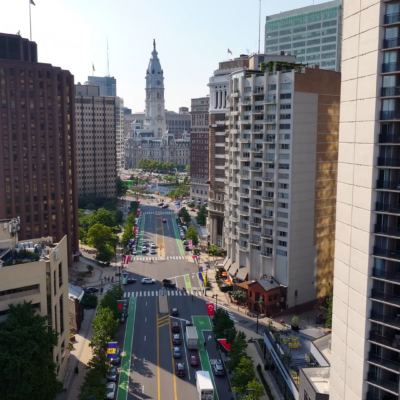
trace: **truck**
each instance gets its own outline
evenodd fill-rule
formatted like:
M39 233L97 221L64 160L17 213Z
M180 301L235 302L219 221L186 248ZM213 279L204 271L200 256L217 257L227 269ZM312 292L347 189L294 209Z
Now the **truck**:
M192 326L187 326L186 329L186 344L188 349L191 350L197 350L198 348L198 337L196 327Z
M207 371L196 371L195 380L196 378L196 385L198 393L198 399L201 400L213 400L214 398L214 389L210 375L211 374Z

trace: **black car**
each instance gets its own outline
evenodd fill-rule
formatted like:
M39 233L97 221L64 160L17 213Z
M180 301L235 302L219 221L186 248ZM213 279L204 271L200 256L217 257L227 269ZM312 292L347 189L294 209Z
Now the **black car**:
M190 250L189 246L185 246L185 251L190 251Z
M168 208L168 204L164 204L161 208Z
M132 284L137 282L138 281L134 278L128 278L127 280L127 284Z
M192 321L188 321L187 319L186 324L186 326L193 326L193 322Z
M164 279L162 282L163 286L166 287L174 288L176 287L176 283L168 279Z
M179 376L183 376L183 378L186 374L186 372L185 368L184 363L177 363L176 366L176 375Z
M179 312L178 308L172 308L171 311L171 315L174 316L179 316Z
M116 350L115 356L112 360L111 358L111 364L114 365L118 365L121 361L121 351L118 347Z
M85 289L84 287L84 292L87 293L96 293L100 290L98 288L94 287L86 287Z
M174 322L171 326L172 332L176 333L180 333L180 328L178 323Z

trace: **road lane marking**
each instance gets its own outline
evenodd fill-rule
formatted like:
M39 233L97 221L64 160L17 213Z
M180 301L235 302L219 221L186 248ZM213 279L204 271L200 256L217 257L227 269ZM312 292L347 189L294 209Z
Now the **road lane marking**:
M146 334L144 337L144 341L146 341Z
M189 292L193 289L192 288L189 275L184 275L184 278L187 291Z
M174 390L175 400L177 400L177 395L176 380L175 361L173 357L173 352L172 337L170 321L169 319L169 331L171 347L171 356L172 364L173 374Z
M158 395L158 400L160 400L160 364L159 345L159 340L158 313L158 307L157 303L158 303L156 300L156 309L157 331L157 377Z
M185 354L187 362L186 366L187 365L188 367L187 368L189 376L189 380L191 379L190 376L190 365L188 359L186 343L186 340L183 340L185 350ZM182 333L184 331L183 326L183 320L180 321L181 325L181 329Z

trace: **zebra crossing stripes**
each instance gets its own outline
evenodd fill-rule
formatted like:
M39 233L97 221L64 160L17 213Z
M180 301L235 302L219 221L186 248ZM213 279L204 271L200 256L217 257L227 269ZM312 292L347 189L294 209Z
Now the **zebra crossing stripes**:
M166 259L169 260L174 260L185 259L185 257L183 256L167 256Z
M157 256L153 257L145 256L135 256L137 257L133 257L133 261L149 261L154 260L152 261L156 261L160 258ZM181 256L167 256L166 259L169 260L183 260L187 257Z
M177 291L169 290L165 290L165 294L166 296L175 297L181 297L179 296L187 297L191 296L191 295L199 297L203 297L203 294L201 290L196 290L184 292L179 290ZM124 298L135 297L156 297L160 295L158 291L135 291L133 292L124 292Z
M142 214L146 214L147 215L151 214L155 215L153 214L164 215L170 215L175 213L172 211L168 211L162 212L164 211L159 212L161 211L157 211L155 212L142 212Z

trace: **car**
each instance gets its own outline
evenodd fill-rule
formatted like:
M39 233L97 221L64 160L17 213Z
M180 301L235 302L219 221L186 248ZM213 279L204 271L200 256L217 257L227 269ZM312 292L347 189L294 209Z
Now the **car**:
M187 239L186 238L185 236L181 236L181 240L183 241Z
M156 247L156 244L155 243L151 243L150 247L153 249L157 248Z
M186 372L185 368L184 363L177 363L176 365L175 372L176 370L176 375L179 376L183 376L183 378L186 374Z
M122 314L120 318L120 323L122 324L126 322L126 317L128 317L124 314Z
M164 209L169 207L168 204L164 204L162 207L163 209L164 207Z
M185 251L190 251L190 250L189 246L185 246Z
M192 356L194 355L190 356L190 365L193 366L198 366L200 365L199 358L196 356Z
M135 249L133 250L132 251L132 255L137 255L137 250Z
M178 308L172 308L171 311L171 315L174 316L179 316L179 312Z
M143 241L142 246L148 247L146 246L148 246L148 242L147 241Z
M160 207L164 205L164 203L158 203L158 204L156 205Z
M142 249L142 253L146 253L147 251L147 247L143 246Z
M221 376L225 375L225 371L221 363L217 362L218 363L215 363L213 367L215 376L216 375Z
M154 284L156 283L155 279L149 278L142 278L141 283L144 284Z
M154 254L152 255L156 254L156 251L153 247L150 252L150 254Z
M173 337L173 343L174 345L178 345L181 344L181 339L180 334L174 334Z
M128 278L127 281L126 285L127 284L132 284L137 282L136 278Z
M162 282L163 286L166 287L174 288L176 287L176 283L171 280L167 279L164 279Z
M106 399L114 399L116 392L116 383L114 382L108 382L106 388Z
M173 357L176 358L181 358L182 356L181 352L180 347L174 347L173 350Z
M162 222L165 223L168 221L165 219L163 219Z
M111 359L111 364L114 365L118 365L120 363L121 359L121 352L120 348L117 348L116 350L115 357Z
M118 375L117 368L115 366L111 366L109 372L107 376L107 381L113 381L115 382L117 378L117 373Z
M183 245L188 245L188 241L186 240L184 240L183 243Z
M87 293L94 294L92 293L96 293L100 290L98 288L94 287L86 287L85 289L84 287L84 292Z
M197 211L197 210L193 208L189 210L192 211L194 212Z
M174 322L173 324L172 322L171 328L172 332L176 333L180 333L180 328L178 323Z

